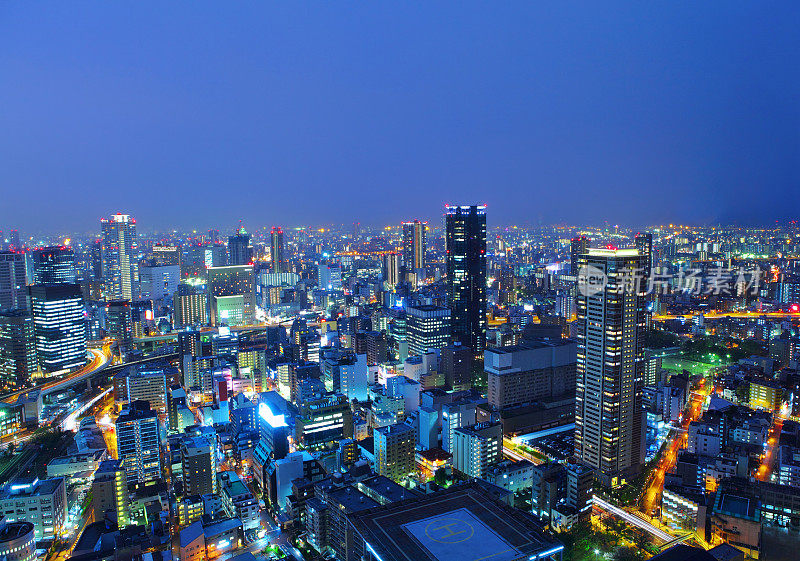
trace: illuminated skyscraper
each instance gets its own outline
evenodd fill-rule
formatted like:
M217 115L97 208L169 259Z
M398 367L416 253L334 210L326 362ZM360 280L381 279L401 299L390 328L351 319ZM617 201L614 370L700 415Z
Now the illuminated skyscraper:
M152 255L153 263L157 266L167 266L172 265L181 267L181 248L177 246L173 245L155 244L152 249Z
M34 284L57 283L77 283L77 277L75 263L75 256L72 248L65 246L37 248L30 251L32 257Z
M644 275L648 277L654 264L653 259L653 243L652 234L646 232L644 233L638 233L635 237L635 246L639 253L644 259L642 266L644 269Z
M271 255L273 272L278 273L288 272L288 265L285 259L285 252L284 235L282 229L279 227L273 227L271 230Z
M388 285L389 289L394 290L394 289L400 281L401 253L388 253L384 255L384 280Z
M29 287L36 342L36 350L41 368L48 373L83 366L86 362L86 337L85 310L82 293L78 284L51 284L33 285Z
M0 313L0 384L5 388L22 387L28 384L32 375L37 369L37 360L33 320L29 312L22 310L13 310Z
M425 265L426 239L426 223L415 220L412 222L403 222L403 258L406 269L410 271L415 271L419 269L423 269Z
M579 256L586 253L589 246L589 239L585 236L578 236L571 239L570 248L570 274L574 276L577 275Z
M138 245L136 232L135 219L128 215L117 213L109 218L101 220L102 244L102 274L105 286L105 296L107 300L120 299L132 300L138 297L139 274L138 269Z
M0 309L4 310L13 309L28 309L27 276L25 262L25 254L17 251L2 251L0 254Z
M450 340L450 324L451 312L448 308L430 305L410 305L406 307L407 319L408 352L410 356L419 356L431 349L440 349L446 346Z
M241 265L237 266L212 267L208 268L208 287L212 324L217 325L225 324L232 326L253 323L255 310L255 289L253 265Z
M451 311L451 322L453 339L473 349L476 355L482 355L485 345L487 320L486 315L486 206L447 206L445 218L446 232L447 301Z
M633 270L642 266L644 259L636 249L589 249L577 260L580 272L577 302L577 377L575 435L575 455L579 462L596 470L603 476L604 483L614 485L615 478L635 473L640 469L643 458L642 392L644 359L642 341L645 317L643 288L627 282Z
M233 236L228 237L228 265L246 265L252 263L252 248L250 245L250 236L242 226Z
M128 408L123 410L115 423L115 429L117 441L118 456L126 473L128 484L160 480L162 476L160 457L160 440L159 423L156 412L151 409L147 401L134 401L128 405Z

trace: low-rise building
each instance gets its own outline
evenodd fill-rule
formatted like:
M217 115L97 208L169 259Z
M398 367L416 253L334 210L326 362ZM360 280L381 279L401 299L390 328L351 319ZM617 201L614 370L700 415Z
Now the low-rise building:
M244 530L254 529L259 527L259 513L258 502L249 490L234 471L224 471L217 474L219 493L224 507L229 516L240 519Z
M212 520L208 516L194 522L180 532L180 561L201 561L214 559L237 549L242 546L242 522L236 518L227 518Z
M530 490L533 483L533 464L526 460L516 461L504 460L490 467L484 475L484 479L497 486L516 494Z
M54 478L42 480L35 478L27 481L19 480L13 481L0 492L0 511L5 517L8 522L27 521L33 523L37 541L53 538L59 534L66 520L67 508L67 501L64 478Z
M93 475L99 466L101 462L108 458L105 450L95 450L90 452L74 454L69 456L56 457L48 463L46 469L48 478L56 477L75 478L79 479L83 478L87 478Z
M453 455L453 467L457 470L469 477L483 478L490 466L496 463L501 459L503 446L502 442L503 438L502 425L498 422L488 422L460 428L455 431L455 437Z
M711 511L710 522L711 533L708 540L713 546L724 542L743 551L747 557L758 559L762 548L762 526L760 505L758 499L751 494L742 492L738 489L729 491L724 489L717 492L715 501Z
M33 524L27 521L9 522L4 517L0 517L0 557L6 561L33 561L36 557L36 548L35 529Z

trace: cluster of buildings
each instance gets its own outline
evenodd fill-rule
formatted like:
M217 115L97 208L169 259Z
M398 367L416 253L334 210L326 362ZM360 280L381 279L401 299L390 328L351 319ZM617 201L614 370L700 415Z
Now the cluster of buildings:
M87 342L112 337L119 359L110 382L114 401L105 418L89 416L80 421L70 453L49 462L46 479L16 479L0 490L0 511L7 525L30 524L34 542L52 540L63 532L76 501L90 496L86 526L71 555L78 561L119 561L143 554L197 560L233 555L277 527L325 557L347 561L494 556L501 561L560 558L563 547L550 535L589 523L594 493L634 481L656 454L671 428L680 426L701 380L687 372L668 375L661 362L680 350L647 347L646 334L654 329L693 338L716 336L761 342L765 352L720 370L703 415L686 426L687 442L667 474L657 514L668 527L695 532L710 543L727 543L756 558L764 524L796 526L800 469L797 424L785 418L800 415L797 325L790 319L718 317L720 311L745 310L756 301L772 312L793 302L794 263L778 259L763 291L714 295L652 290L648 283L630 283L630 271L659 271L672 278L689 262L707 276L720 261L753 263L758 255L796 246L796 236L774 232L763 247L749 235L668 229L636 234L621 230L487 229L485 206L447 205L441 227L414 220L380 232L271 228L250 233L238 226L226 242L215 229L200 235L141 235L132 216L117 214L102 221L100 237L85 243L29 249L20 240L0 252L0 379L8 392L31 385L39 377L73 372L87 363ZM42 404L33 391L0 410L0 435L11 436L36 419Z

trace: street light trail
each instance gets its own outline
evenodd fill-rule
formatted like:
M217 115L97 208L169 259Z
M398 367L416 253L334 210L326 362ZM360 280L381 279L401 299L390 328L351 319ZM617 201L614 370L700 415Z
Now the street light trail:
M594 495L593 500L595 506L607 511L633 525L666 542L673 541L675 537L660 529L654 526L648 522L616 506L609 503L596 495Z

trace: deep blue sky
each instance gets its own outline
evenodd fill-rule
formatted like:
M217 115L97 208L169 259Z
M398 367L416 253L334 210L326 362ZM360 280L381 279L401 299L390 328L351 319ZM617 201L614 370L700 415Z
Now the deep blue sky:
M797 217L800 196L800 2L684 2L421 2L191 2L3 3L0 14L0 229L94 230L99 217L118 210L134 214L144 229L172 226L228 229L240 218L248 225L348 222L383 223L418 217L438 220L444 202L488 202L491 223L581 221L638 224L657 221L768 221Z

